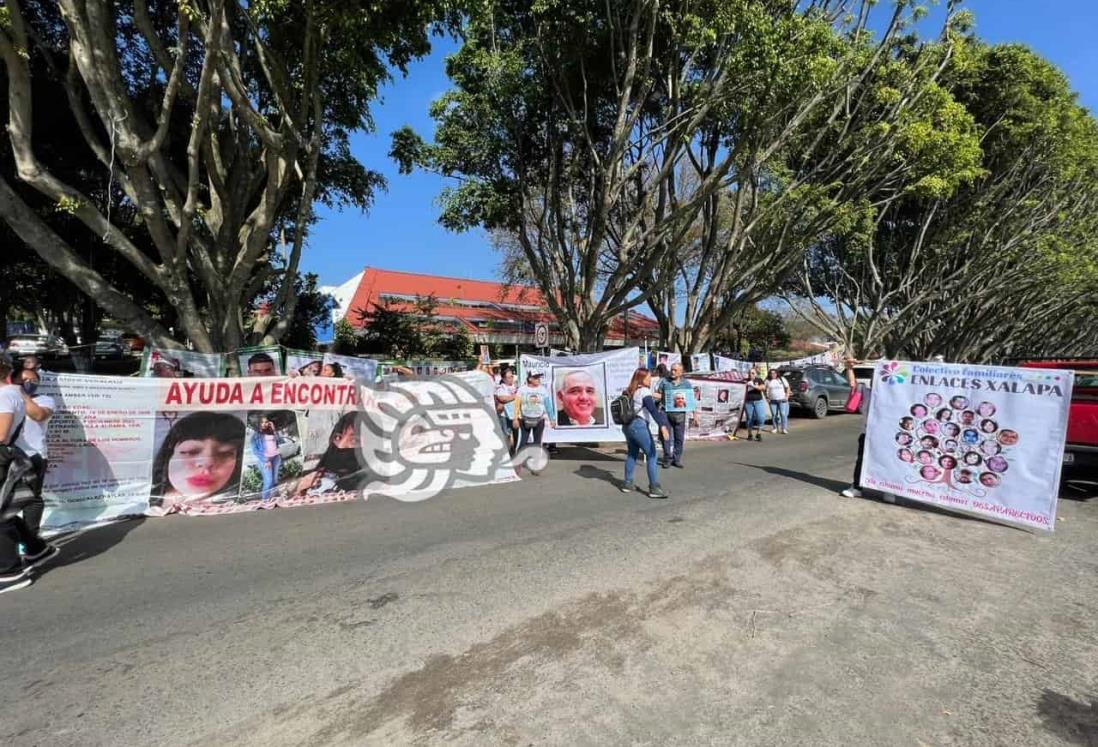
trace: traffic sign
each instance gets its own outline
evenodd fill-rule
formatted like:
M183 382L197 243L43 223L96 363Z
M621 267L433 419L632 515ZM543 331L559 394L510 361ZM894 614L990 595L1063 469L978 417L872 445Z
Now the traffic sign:
M549 329L547 324L543 323L538 323L535 329L535 347L542 348L548 347L549 341Z

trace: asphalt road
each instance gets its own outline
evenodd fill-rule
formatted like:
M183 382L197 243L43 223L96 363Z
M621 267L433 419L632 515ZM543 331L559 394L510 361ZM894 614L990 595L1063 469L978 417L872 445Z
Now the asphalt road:
M1098 745L1098 500L1062 500L1055 535L1040 535L924 509L837 497L849 477L858 422L841 414L820 422L794 420L794 434L754 443L688 444L687 468L665 475L668 502L617 491L622 456L572 449L541 476L506 485L456 491L417 505L384 500L203 519L179 517L121 524L68 538L61 557L30 589L0 597L3 697L0 701L0 745L192 744L637 744Z

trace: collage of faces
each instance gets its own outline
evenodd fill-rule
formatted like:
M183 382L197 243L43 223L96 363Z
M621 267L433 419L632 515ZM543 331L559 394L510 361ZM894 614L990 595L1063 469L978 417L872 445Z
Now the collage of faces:
M986 400L975 404L965 395L952 396L947 402L941 394L930 393L909 408L909 414L899 419L899 429L895 435L897 458L915 468L922 479L929 482L949 481L960 486L978 484L986 488L998 488L1010 466L1003 451L1019 443L1018 431L1002 427L996 417L996 406Z

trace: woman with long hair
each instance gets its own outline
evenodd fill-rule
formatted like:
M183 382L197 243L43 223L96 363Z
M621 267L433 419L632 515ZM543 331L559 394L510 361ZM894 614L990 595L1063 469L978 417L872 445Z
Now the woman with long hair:
M226 413L198 412L184 416L173 425L158 451L153 464L153 487L150 505L171 507L178 504L208 499L222 493L233 495L238 489L241 474L244 443L244 424L237 416Z
M627 445L627 455L624 468L624 480L621 487L622 492L632 492L634 488L633 480L637 461L641 452L645 453L646 467L649 486L648 494L650 498L663 499L669 497L659 484L659 465L656 458L656 447L649 427L653 418L659 426L662 438L666 440L669 436L669 425L666 415L656 405L651 388L652 375L649 369L642 367L636 369L624 394L632 398L635 416L629 423L622 426Z
M772 425L771 432L775 433L788 434L789 404L791 389L786 379L782 376L777 368L769 368L767 376L765 393L770 405L772 417Z

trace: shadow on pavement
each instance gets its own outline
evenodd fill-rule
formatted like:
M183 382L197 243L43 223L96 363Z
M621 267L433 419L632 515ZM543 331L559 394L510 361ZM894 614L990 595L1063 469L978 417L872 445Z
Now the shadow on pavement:
M582 461L586 462L597 461L619 461L619 459L613 455L601 452L589 447L583 446L560 446L557 451L553 456L553 461Z
M1084 701L1077 701L1067 696L1049 689L1045 689L1039 699L1037 705L1037 710L1046 729L1066 741L1074 744L1090 746L1098 744L1098 701L1092 699L1089 705Z
M608 470L590 465L584 463L573 473L582 478L600 480L610 483L616 486L620 483L620 479L615 474Z
M774 466L737 463L741 466L750 467L775 475L790 478L816 486L837 493L850 486L849 483Z
M1062 498L1080 501L1086 501L1098 497L1098 481L1079 472L1064 470L1061 482L1060 497Z
M122 541L127 534L145 521L144 516L131 519L114 522L95 528L57 536L48 541L60 547L61 551L57 558L41 567L39 571L40 576L55 569L90 559L109 550Z

